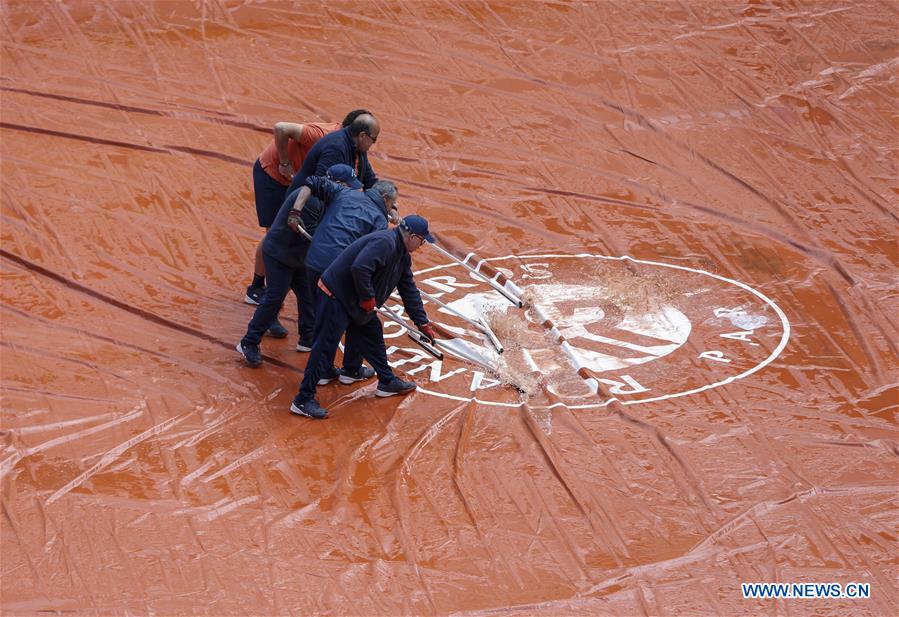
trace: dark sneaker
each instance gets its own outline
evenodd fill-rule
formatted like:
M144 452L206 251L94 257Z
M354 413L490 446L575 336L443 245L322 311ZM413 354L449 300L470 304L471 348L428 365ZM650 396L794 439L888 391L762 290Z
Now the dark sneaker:
M401 394L405 394L416 389L417 385L413 382L409 381L405 381L395 377L391 382L384 384L379 382L374 395L381 397L386 397Z
M244 302L251 305L256 305L260 304L261 299L265 291L265 286L252 286L252 285L247 288L245 296Z
M296 347L297 352L307 352L311 351L312 347L312 341L305 341L301 340Z
M269 327L266 332L267 335L278 339L288 337L288 331L276 318L273 323Z
M249 366L254 368L259 367L262 363L262 357L258 345L247 344L241 342L236 345L237 351L242 355Z
M325 374L320 377L317 383L318 386L326 385L330 383L339 377L339 372L337 368L332 366Z
M344 368L338 369L338 379L341 384L350 384L361 381L367 380L375 376L375 371L367 366L363 365L355 371L351 371Z
M327 418L327 410L320 406L320 404L314 399L303 402L299 402L295 398L290 407L290 412L294 414L308 417L316 419L323 419Z

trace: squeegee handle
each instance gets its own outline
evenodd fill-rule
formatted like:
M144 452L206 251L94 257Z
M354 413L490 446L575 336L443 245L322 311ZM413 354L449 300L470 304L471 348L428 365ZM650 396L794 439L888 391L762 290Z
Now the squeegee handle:
M298 225L298 232L311 242L312 242L313 238L308 232L302 225Z
M405 329L410 339L420 346L431 355L440 360L444 358L443 353L438 349L425 341L426 336L397 315L391 310L386 307L376 307L377 312L387 318L397 323Z
M517 297L493 280L472 267L435 243L428 244L442 254L448 257L460 265L479 278L487 283L517 307L522 308L523 304L520 298Z

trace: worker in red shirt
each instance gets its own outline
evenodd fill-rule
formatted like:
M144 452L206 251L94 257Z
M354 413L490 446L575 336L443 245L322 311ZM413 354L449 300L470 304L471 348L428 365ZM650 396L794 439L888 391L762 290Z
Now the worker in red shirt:
M314 144L326 134L348 126L360 115L371 113L363 109L358 109L349 113L341 123L301 123L277 122L273 128L274 137L273 142L258 156L253 168L253 181L256 211L259 226L267 230L271 225L286 196L287 189L293 176L302 166L306 156ZM265 289L265 266L262 257L262 243L260 240L255 253L253 281L245 293L245 303L258 305ZM276 318L267 333L277 338L287 337L287 331Z

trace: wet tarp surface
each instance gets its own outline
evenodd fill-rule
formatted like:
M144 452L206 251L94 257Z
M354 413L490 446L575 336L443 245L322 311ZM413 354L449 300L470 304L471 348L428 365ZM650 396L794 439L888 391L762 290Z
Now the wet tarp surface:
M2 3L2 260L1 607L3 614L612 614L897 614L896 4L892 2L330 2L318 4L216 2L6 2ZM290 337L263 340L264 367L248 369L234 349L253 311L242 301L260 232L254 212L250 169L277 121L337 121L357 106L373 110L383 129L370 157L378 174L399 184L401 214L424 214L445 245L461 255L474 252L524 290L575 351L575 358L534 340L508 346L536 372L555 376L526 398L470 363L427 357L394 327L386 327L391 361L421 388L407 397L375 398L373 383L319 388L331 418L314 422L288 413L307 356L296 351L296 308L289 300L282 315ZM421 288L455 307L491 310L539 338L538 324L452 261L426 246L413 257ZM858 582L870 585L870 599L744 600L740 582ZM428 302L429 315L467 337L472 328Z

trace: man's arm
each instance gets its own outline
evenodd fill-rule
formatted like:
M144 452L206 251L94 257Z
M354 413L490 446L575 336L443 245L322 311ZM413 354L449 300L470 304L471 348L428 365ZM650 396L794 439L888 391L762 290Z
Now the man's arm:
M413 274L411 270L411 266L407 264L397 285L397 289L403 301L406 312L410 317L417 327L421 328L422 325L427 324L429 320L424 308L419 291L414 281Z
M274 141L279 158L279 163L278 170L281 175L290 180L295 172L292 166L289 156L289 139L299 142L303 135L304 125L295 123L285 122L279 122L274 125Z
M308 233L315 235L318 226L332 201L343 191L344 187L323 176L309 176L304 184L312 190L312 196L318 199L310 198L306 203L301 213L301 223Z
M303 186L299 191L295 200L287 217L286 224L294 233L303 234L304 230L301 223L300 214L309 198L312 194L312 190L307 186Z
M319 198L326 206L331 202L334 197L341 192L342 187L324 176L311 176L306 179L304 185L309 188L314 196Z

